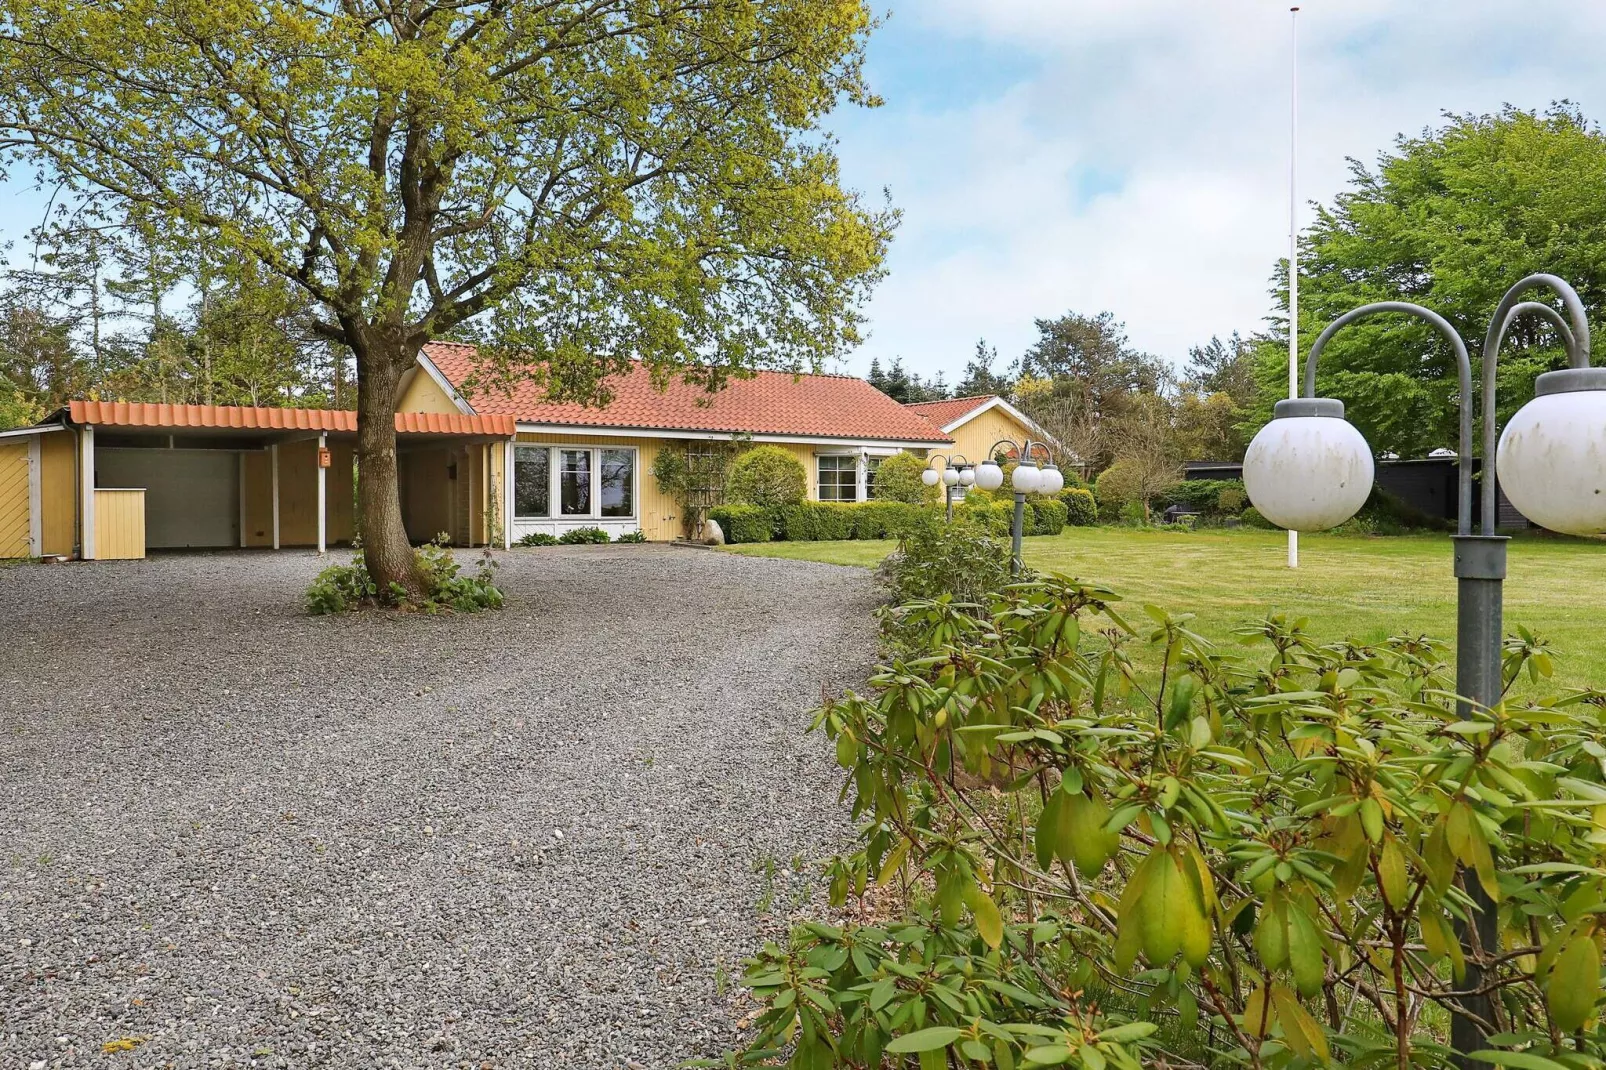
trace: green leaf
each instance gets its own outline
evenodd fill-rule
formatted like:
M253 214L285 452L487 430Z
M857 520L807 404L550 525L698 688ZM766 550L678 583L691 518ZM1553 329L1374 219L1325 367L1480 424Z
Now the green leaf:
M973 884L966 897L976 921L978 933L989 947L996 950L1000 947L1003 937L1003 923L999 908L994 899Z
M1519 1070L1569 1070L1565 1065L1532 1053L1494 1050L1481 1050L1469 1053L1469 1058Z
M945 1048L963 1035L963 1030L947 1026L936 1026L923 1029L894 1038L886 1047L886 1051L896 1053L915 1053Z

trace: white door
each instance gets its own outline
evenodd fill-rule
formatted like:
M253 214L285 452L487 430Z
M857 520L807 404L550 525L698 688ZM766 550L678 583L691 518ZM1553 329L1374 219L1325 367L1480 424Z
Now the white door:
M231 547L239 546L239 454L233 451L104 448L96 449L96 484L103 488L145 488L146 544L148 548Z

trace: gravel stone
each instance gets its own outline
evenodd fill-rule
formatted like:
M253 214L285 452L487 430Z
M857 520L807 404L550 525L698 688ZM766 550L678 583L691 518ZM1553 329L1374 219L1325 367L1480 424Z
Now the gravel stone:
M740 962L818 903L819 867L852 833L828 743L803 731L822 695L862 682L873 660L873 584L866 570L650 546L518 549L497 555L508 609L475 615L306 617L300 595L325 560L305 552L168 555L144 561L2 568L0 581L0 1067L502 1067L665 1068L722 1051L738 1038Z

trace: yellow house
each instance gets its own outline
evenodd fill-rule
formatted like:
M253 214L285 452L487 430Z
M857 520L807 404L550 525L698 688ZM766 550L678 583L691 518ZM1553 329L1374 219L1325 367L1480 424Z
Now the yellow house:
M749 378L733 380L715 394L677 380L660 389L642 364L607 380L613 400L601 408L549 401L534 382L519 383L509 392L469 389L475 362L474 346L433 342L403 382L399 405L404 410L469 415L501 414L517 420L516 438L506 444L505 466L513 475L502 528L511 542L533 531L557 535L578 527L599 526L614 536L639 531L652 541L669 540L684 534L680 503L659 491L651 470L660 452L737 439L778 445L796 454L809 474L808 497L826 501L863 501L873 495L874 470L882 459L902 451L947 450L954 440L922 416L855 377L762 371Z
M683 535L682 505L659 490L651 471L663 450L691 451L732 440L778 445L797 456L809 474L808 495L813 500L851 502L872 498L878 463L901 451L963 455L975 463L998 439L1042 436L1032 423L1001 398L985 397L904 406L854 377L765 372L732 381L715 395L676 380L661 388L641 364L607 380L613 401L600 408L550 401L532 381L505 392L470 389L476 356L473 346L434 342L401 382L398 398L398 476L404 525L417 543L444 533L457 545L510 545L526 534L597 526L615 536L639 532L652 541ZM39 426L0 433L0 557L78 556L84 558L143 557L147 548L317 547L350 541L355 532L355 412L75 401Z
M1003 398L995 395L982 395L923 403L908 404L907 408L921 415L953 439L953 446L941 452L977 465L988 459L992 446L1006 440L1018 443L1030 438L1035 441L1046 441L1049 436L1031 420ZM1063 468L1066 458L1057 458Z

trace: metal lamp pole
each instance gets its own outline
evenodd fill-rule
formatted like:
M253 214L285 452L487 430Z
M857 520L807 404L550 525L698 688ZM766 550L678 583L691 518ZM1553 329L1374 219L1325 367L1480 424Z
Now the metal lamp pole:
M1465 344L1447 320L1427 308L1406 302L1379 302L1351 310L1332 322L1317 338L1306 359L1303 398L1277 402L1272 427L1285 418L1344 416L1342 402L1315 397L1317 358L1337 331L1358 319L1380 313L1401 313L1424 320L1446 338L1456 355L1460 395L1457 533L1454 537L1454 573L1458 582L1456 683L1458 714L1464 718L1473 706L1489 708L1502 699L1503 580L1506 574L1507 538L1496 534L1496 363L1501 342L1514 319L1527 313L1541 317L1557 330L1566 345L1571 369L1540 376L1537 394L1606 389L1606 369L1591 369L1589 328L1582 303L1573 287L1557 276L1537 273L1521 280L1504 295L1495 312L1485 340L1482 368L1482 432L1484 467L1479 531L1472 531L1472 445L1474 416L1471 365ZM1478 881L1468 881L1466 889L1474 905L1473 922L1462 935L1468 950L1465 989L1474 991L1481 987L1481 954L1498 948L1497 911ZM1487 1047L1483 1022L1493 1022L1493 998L1486 994L1466 999L1467 1014L1452 1017L1452 1047L1462 1054ZM1562 300L1567 318L1548 305L1518 300L1523 292L1538 286L1550 287ZM1279 462L1269 457L1261 463L1271 468Z
M987 458L976 469L976 485L985 490L997 490L1003 483L1002 469L993 459L1002 445L1020 459L1011 479L1014 498L1012 530L1011 576L1018 576L1023 567L1022 544L1026 495L1033 492L1056 494L1064 487L1063 476L1054 462L1052 452L1044 442L1028 439L1020 444L1011 439L1000 439L988 449ZM1034 449L1040 452L1045 461L1041 469L1031 458Z
M928 465L922 475L922 481L928 486L936 486L939 482L944 485L946 504L946 520L952 522L954 487L962 485L967 486L974 482L973 466L962 454L956 453L951 455L932 454L928 458ZM939 460L943 461L943 467L939 470L932 465Z

